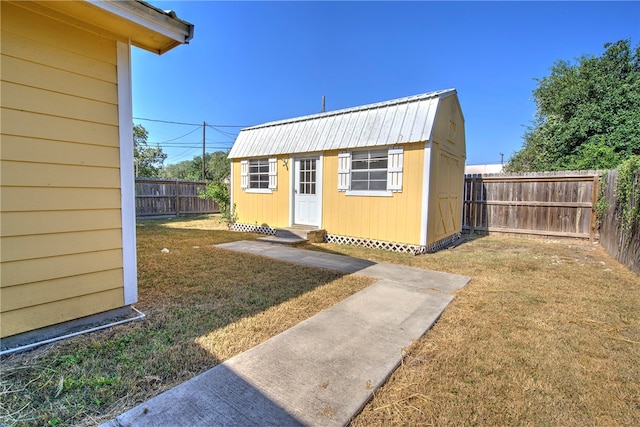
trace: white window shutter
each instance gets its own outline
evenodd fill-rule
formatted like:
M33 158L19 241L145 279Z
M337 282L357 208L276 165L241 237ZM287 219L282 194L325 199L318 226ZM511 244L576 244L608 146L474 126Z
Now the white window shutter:
M272 189L277 189L277 158L269 158L269 184L268 188L274 190Z
M248 187L249 175L248 170L249 172L249 161L247 160L242 160L241 163L241 189L247 189Z
M403 166L403 147L393 147L388 150L387 188L387 190L398 192L402 192Z
M351 152L343 152L338 154L338 191L345 191L350 189L350 180L351 158Z

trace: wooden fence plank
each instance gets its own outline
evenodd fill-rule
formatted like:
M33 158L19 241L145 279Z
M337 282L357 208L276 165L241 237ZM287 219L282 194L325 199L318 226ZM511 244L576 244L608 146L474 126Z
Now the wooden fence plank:
M594 235L594 208L597 196L597 189L593 190L600 172L596 171L572 171L568 172L547 172L512 174L466 175L465 180L465 195L463 205L463 229L472 232L506 233L586 238Z
M615 185L618 174L618 169L610 171L602 177L603 193L609 207L601 220L600 233L600 243L612 256L632 270L640 274L640 225L637 221L632 225L631 229L624 232L618 218L618 213L616 207L617 203L617 199L615 195ZM640 188L640 171L636 171L634 178L634 184L636 188ZM633 206L640 206L640 200L635 200L632 198L629 202L629 209Z
M136 200L136 214L137 218L159 216L174 216L219 213L218 203L212 200L198 198L198 190L206 187L206 181L186 181L145 178L136 178L135 182Z

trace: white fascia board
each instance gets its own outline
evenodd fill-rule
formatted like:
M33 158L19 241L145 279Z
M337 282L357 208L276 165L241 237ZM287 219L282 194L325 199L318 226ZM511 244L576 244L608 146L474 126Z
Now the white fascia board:
M317 225L321 230L323 227L323 191L323 165L324 157L322 152L318 157L316 168L316 184L317 182L316 194L318 198L318 216L319 216Z
M129 305L137 302L138 296L137 275L136 239L134 156L133 143L133 125L130 43L117 42L117 81L118 103L119 139L121 202L122 246L124 290L124 304Z
M422 189L420 236L420 246L427 246L428 237L429 217L430 182L432 151L433 144L432 141L426 141L424 147L424 161Z
M113 0L86 0L91 4L96 7L139 25L152 30L162 35L172 39L180 43L186 43L193 37L193 26L181 20L165 15L167 19L165 20L154 19L150 13L153 9L138 2L134 2ZM159 12L151 12L156 14L163 15Z
M295 159L291 154L288 160L287 167L289 174L289 186L290 190L289 199L289 226L293 225L295 220L294 216L295 194L295 175L294 177L295 169Z

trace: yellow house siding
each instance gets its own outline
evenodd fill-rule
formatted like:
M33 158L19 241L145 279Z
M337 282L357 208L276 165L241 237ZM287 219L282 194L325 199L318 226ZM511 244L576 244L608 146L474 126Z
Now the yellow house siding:
M112 167L119 159L119 151L118 147L74 143L63 141L50 140L10 135L3 135L2 146L2 159L6 161L14 161L19 162L27 158L34 163L43 164L47 163L83 166L88 165L96 167Z
M338 151L327 152L324 156L324 170L322 226L330 234L342 235L411 244L419 244L420 236L420 218L422 183L422 174L424 162L423 143L404 144L404 163L402 192L394 192L391 197L347 196L345 192L338 191Z
M2 287L6 287L44 281L87 274L94 272L121 269L122 265L122 252L118 249L95 252L88 252L47 258L31 259L2 263Z
M253 193L249 190L245 190L241 188L241 167L239 159L232 162L233 185L233 202L236 206L236 212L238 216L238 222L248 224L267 225L271 227L287 227L289 224L289 211L290 177L289 170L292 166L288 158L286 167L283 162L284 157L279 157L277 163L277 189L270 193Z
M2 216L0 248L1 288L1 327L0 336L4 337L123 306L123 275L118 102L116 42L35 13L12 3L1 2L2 56L1 60L2 124L0 211Z
M93 293L111 290L113 281L118 281L123 272L118 269L108 271L92 273L81 275L26 284L22 286L17 286L5 287L1 289L0 309L4 312L16 310L24 307L40 305L56 301L73 298L80 294ZM48 290L54 286L56 290L55 295Z
M37 235L49 233L65 233L92 230L97 223L112 229L116 229L120 226L121 218L119 209L101 209L97 210L84 210L13 212L3 212L0 227L0 234L4 237L27 235Z
M75 53L81 56L116 65L115 41L97 35L29 10L29 2L10 2L2 1L2 31L19 36L24 39L34 41L61 50ZM66 61L59 64L62 69L67 67ZM33 45L28 44L29 50L35 49ZM84 76L88 72L78 72ZM44 51L39 55L47 55Z
M2 313L2 336L5 337L59 323L94 314L96 313L96 307L100 307L104 311L121 307L123 304L116 302L121 299L122 289L113 289L107 291L84 295L79 297L56 301L51 303L27 307L20 310L7 311Z

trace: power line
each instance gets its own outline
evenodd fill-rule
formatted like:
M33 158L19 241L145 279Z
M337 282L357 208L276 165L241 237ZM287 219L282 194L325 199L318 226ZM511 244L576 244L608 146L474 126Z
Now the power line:
M162 143L148 142L148 145L158 145L162 147L186 148L194 146L202 147L202 142L192 141L175 141L177 142L166 143ZM233 141L207 141L207 146L211 145L212 146L229 146L233 145Z
M196 127L196 128L181 136L175 138L160 142L155 142L152 144L163 144L167 143L172 142L185 137L191 134L200 129L200 127Z
M137 117L133 117L134 120L141 120L153 122L181 125L192 126L197 126L201 127L204 125L201 123L190 123L174 121L155 119ZM208 124L207 122L206 126L214 128L215 127L224 127L239 128L250 127L250 125L241 125L219 124Z
M202 126L202 124L194 123L187 123L183 122L171 121L155 119L143 118L137 117L133 117L134 120L141 120L153 122L163 123L180 125L197 126Z

